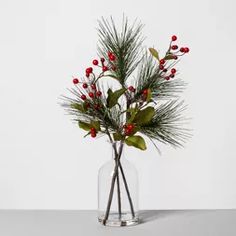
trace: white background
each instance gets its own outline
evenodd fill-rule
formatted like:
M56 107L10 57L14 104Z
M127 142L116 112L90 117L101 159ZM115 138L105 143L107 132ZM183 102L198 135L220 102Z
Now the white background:
M126 152L126 157L136 165L140 176L140 208L146 209L191 208L236 208L236 170L235 140L236 132L235 57L236 53L235 10L235 1L204 0L192 1L187 0L171 1L131 1L123 0L115 1L43 0L39 1L25 0L6 1L0 0L0 208L55 209L96 209L97 197L97 170L110 156L110 148L104 139L95 140L82 138L84 132L71 123L69 118L58 104L59 98L71 84L71 75L80 76L96 56L97 28L97 19L103 16L108 17L112 14L119 23L124 12L132 21L137 17L145 24L144 33L146 37L145 45L155 47L164 52L172 34L178 34L181 44L190 46L191 53L182 60L178 67L181 77L189 83L185 95L186 101L189 105L188 116L194 117L190 126L194 129L194 136L184 149L174 149L161 146L163 156L160 156L150 144L146 153L129 148Z

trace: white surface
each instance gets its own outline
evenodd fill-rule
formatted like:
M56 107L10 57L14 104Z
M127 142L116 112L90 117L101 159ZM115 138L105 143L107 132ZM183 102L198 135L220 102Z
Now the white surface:
M235 43L236 35L235 28L236 16L234 12L235 1L204 0L194 1L183 0L175 1L129 1L121 0L117 3L106 0L94 1L50 0L34 1L30 0L14 1L0 1L0 147L0 208L55 209L91 209L96 207L97 169L109 158L110 150L102 138L97 141L82 138L83 132L73 125L58 104L58 98L71 84L71 75L81 75L96 55L97 27L96 18L112 15L119 20L124 12L132 20L137 17L145 24L144 35L148 37L144 43L148 46L154 46L164 52L168 44L169 38L173 33L180 37L180 44L190 46L191 53L182 60L178 67L184 80L190 82L185 94L189 108L188 115L194 118L191 125L194 130L194 137L183 150L175 150L160 146L163 152L161 158L151 144L146 153L134 150L132 156L129 149L126 154L137 167L140 174L140 205L141 209L160 208L236 208L236 174L235 169L236 161L235 150L236 122L235 67Z
M128 227L121 227L117 228L111 227L104 227L97 222L96 211L21 211L23 210L14 211L0 211L0 235L9 236L40 236L42 235L47 236L88 235L105 236L109 235L118 236L129 236L134 235L139 236L143 236L147 235L152 236L160 235L165 236L220 236L235 236L236 232L235 219L236 221L236 214L235 210L199 210L191 211L193 210L161 211L142 211L140 215L142 223L136 226Z

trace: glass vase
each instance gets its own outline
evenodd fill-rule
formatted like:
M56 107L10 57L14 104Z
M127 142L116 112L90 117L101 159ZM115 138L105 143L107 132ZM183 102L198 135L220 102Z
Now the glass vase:
M139 219L138 216L138 175L136 170L134 166L124 157L123 152L124 146L122 142L117 142L112 144L112 156L111 160L106 163L99 169L98 178L98 219L101 224L108 226L129 226L138 224Z

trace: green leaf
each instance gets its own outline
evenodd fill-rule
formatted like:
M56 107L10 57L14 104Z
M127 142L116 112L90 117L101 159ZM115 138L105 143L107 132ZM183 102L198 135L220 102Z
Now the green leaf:
M130 108L126 111L129 113L129 118L127 122L128 123L132 123L132 121L133 121L138 110L135 108Z
M165 56L164 59L166 60L170 60L174 59L174 55L173 54L169 54Z
M123 136L119 133L113 133L113 138L115 141L119 141L122 140Z
M123 95L126 90L127 89L124 88L117 90L113 92L111 89L108 89L107 106L108 108L112 108L114 106L118 103L118 99Z
M86 131L90 131L91 127L92 126L88 123L81 121L77 122L79 123L79 126L80 128L85 130Z
M91 121L90 127L92 127L96 129L98 131L100 131L101 130L100 125L100 121Z
M152 48L149 48L149 50L153 57L155 57L159 62L159 55L156 49Z
M146 150L146 145L145 141L141 136L137 135L135 136L131 136L125 139L125 143L129 146L132 146L142 150Z
M144 109L139 111L136 115L133 121L135 123L140 124L138 125L143 125L149 123L152 119L155 113L155 109L152 107L148 107Z
M78 110L82 112L85 112L85 108L84 105L77 103L73 103L69 106L71 106L71 108Z

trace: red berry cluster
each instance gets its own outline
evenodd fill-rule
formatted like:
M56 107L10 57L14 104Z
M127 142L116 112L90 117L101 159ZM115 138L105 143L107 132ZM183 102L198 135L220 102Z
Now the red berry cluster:
M97 134L97 132L95 128L91 128L90 131L90 133L91 137L95 138Z
M114 64L112 63L116 60L116 56L113 54L115 53L109 52L108 53L109 62L108 65L105 65L105 58L100 58L101 65L99 65L99 61L96 59L94 59L92 63L93 63L93 65L101 67L103 72L105 72L109 70L110 69L114 71L116 70L116 68Z
M92 99L100 97L102 94L102 92L98 90L97 89L95 84L91 84L90 87L89 87L87 83L83 83L82 86L86 91L89 97ZM85 101L87 98L85 94L82 94L81 97L81 99Z
M108 63L105 64L106 61L104 57L100 58L100 64L99 61L96 59L95 58L92 62L93 65L96 66L101 67L103 73L109 70L111 70L115 71L116 69L116 67L114 63L116 59L116 57L114 53L110 52L107 53L109 59ZM93 73L93 68L91 67L89 67L85 69L85 74L87 78L90 78L90 75L93 74L95 79L95 75ZM74 78L73 81L74 84L78 84L79 82L80 81L76 78ZM101 75L100 77L102 77Z
M177 36L175 35L174 34L171 38L171 44L170 49L175 50L177 50L179 48L178 45L172 45L172 41L173 42L177 40ZM179 51L178 52L184 53L182 55L189 52L189 48L187 47L181 47Z
M123 126L124 130L124 134L128 136L129 135L131 135L134 131L135 125L131 123L127 124L126 124Z
M86 72L86 77L89 77L92 72L93 74L93 68L92 67L88 67L87 69L86 67L85 74Z
M171 37L171 41L169 49L166 56L164 58L160 59L159 64L159 69L164 73L163 78L166 78L164 79L168 80L175 77L176 69L174 68L171 69L169 74L167 75L168 70L169 69L165 68L165 65L168 59L175 59L173 60L177 60L179 57L184 55L184 54L189 52L189 48L187 47L181 47L178 51L179 46L175 44L171 44L178 39L176 35L174 35ZM167 56L168 58L167 60Z
M108 56L110 61L115 61L116 60L116 56L111 52L108 52Z
M164 77L166 78L164 79L169 80L170 78L174 78L175 77L176 69L174 68L172 68L170 72L172 72L168 75Z

